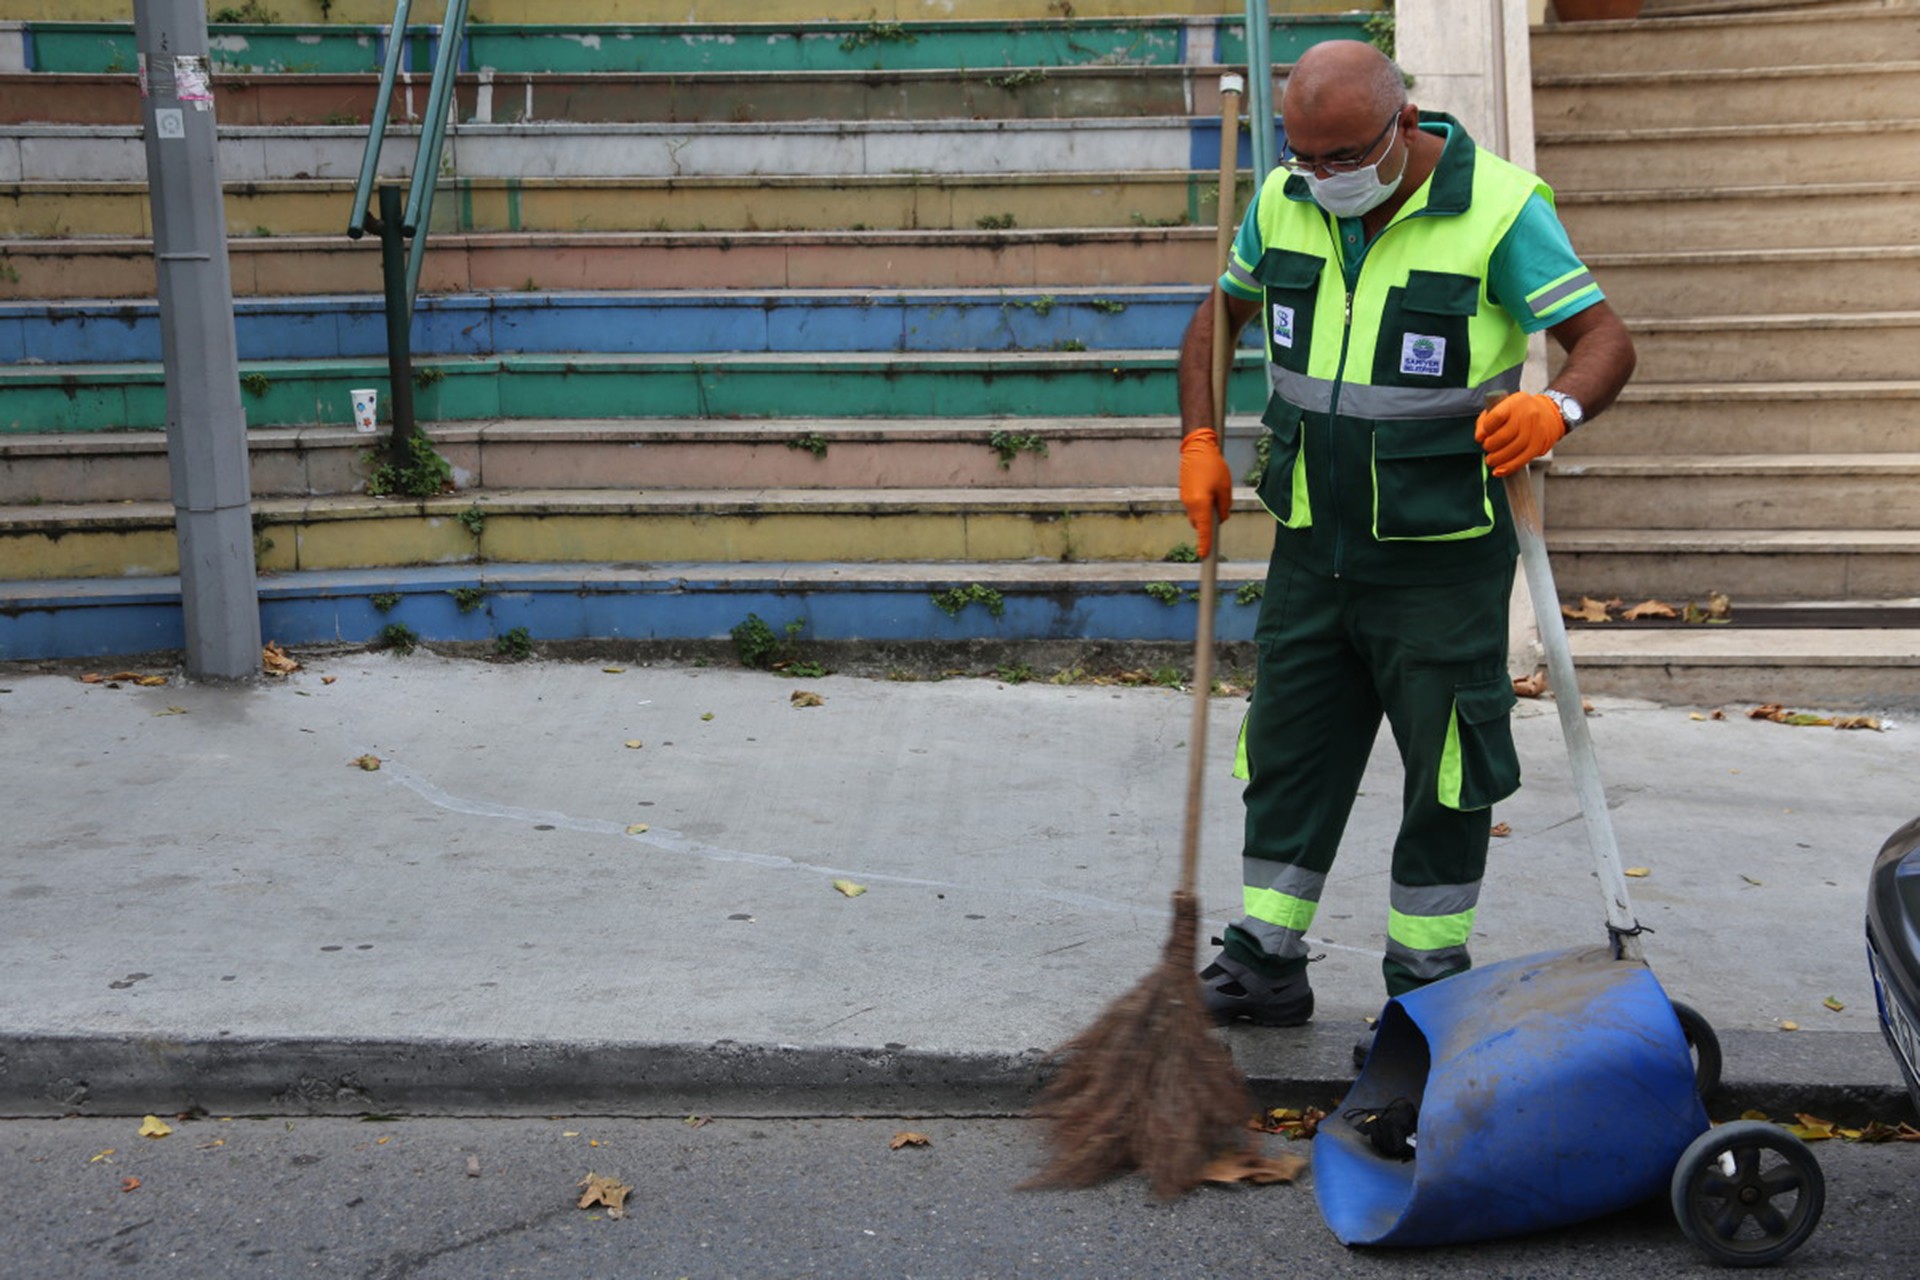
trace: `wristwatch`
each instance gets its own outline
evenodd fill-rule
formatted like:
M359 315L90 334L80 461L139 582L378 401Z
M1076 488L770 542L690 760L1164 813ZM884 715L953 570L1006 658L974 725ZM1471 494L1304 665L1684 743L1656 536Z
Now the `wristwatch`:
M1542 393L1555 403L1560 412L1567 431L1570 432L1580 426L1585 420L1585 410L1579 401L1563 392L1549 389Z

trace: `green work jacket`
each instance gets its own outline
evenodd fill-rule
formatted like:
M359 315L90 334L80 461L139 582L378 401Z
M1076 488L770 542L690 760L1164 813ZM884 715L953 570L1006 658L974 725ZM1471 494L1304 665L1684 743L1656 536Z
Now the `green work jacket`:
M1460 581L1510 566L1517 549L1502 483L1493 478L1473 432L1487 392L1517 390L1528 339L1518 323L1487 294L1488 265L1497 247L1533 193L1552 194L1535 176L1476 146L1459 124L1443 114L1422 114L1452 127L1436 171L1353 262L1341 252L1338 222L1313 202L1304 178L1277 172L1262 188L1256 214L1264 252L1250 272L1261 290L1271 392L1263 419L1272 434L1258 497L1279 522L1275 552L1315 572L1386 585Z

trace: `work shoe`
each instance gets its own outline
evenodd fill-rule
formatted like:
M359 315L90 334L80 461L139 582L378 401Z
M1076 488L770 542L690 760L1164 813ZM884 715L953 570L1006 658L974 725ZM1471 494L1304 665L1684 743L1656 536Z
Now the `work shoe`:
M1315 1001L1305 969L1283 978L1270 977L1242 963L1224 950L1199 974L1205 1006L1216 1022L1224 1024L1245 1021L1261 1026L1284 1027L1304 1025L1312 1016Z

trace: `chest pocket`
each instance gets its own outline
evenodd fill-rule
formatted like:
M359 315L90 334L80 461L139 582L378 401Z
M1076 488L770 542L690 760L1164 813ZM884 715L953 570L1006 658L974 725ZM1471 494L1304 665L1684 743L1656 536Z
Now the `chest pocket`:
M1267 248L1252 273L1262 287L1269 358L1278 367L1296 372L1308 372L1321 274L1327 263L1317 256L1289 250Z
M1465 387L1471 366L1470 325L1478 310L1481 281L1472 276L1412 270L1405 285L1388 290L1372 371L1372 381L1376 386Z

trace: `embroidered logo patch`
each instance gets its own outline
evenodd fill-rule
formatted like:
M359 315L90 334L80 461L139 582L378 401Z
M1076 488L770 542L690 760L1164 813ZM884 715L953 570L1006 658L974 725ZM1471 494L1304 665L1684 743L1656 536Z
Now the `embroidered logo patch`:
M1271 319L1269 327L1269 335L1273 344L1278 347L1292 348L1294 344L1294 308L1276 304L1271 307Z
M1405 375L1438 376L1442 374L1445 357L1446 340L1441 337L1409 333L1404 336L1399 372Z

